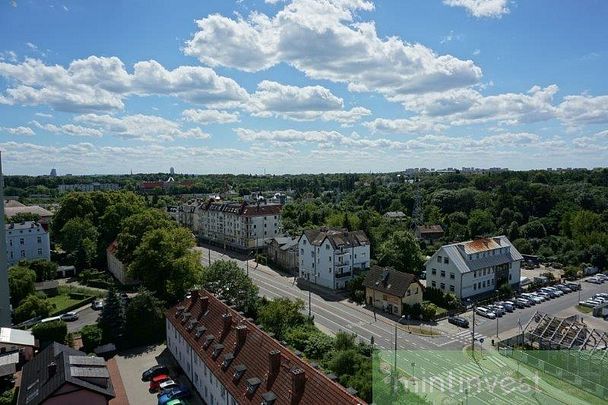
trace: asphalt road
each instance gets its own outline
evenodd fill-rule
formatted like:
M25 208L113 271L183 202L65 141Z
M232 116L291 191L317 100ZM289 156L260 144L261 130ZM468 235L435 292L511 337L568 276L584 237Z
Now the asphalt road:
M90 304L85 308L78 312L79 319L75 321L66 322L68 328L68 332L77 332L81 330L85 325L90 325L96 323L101 311L96 311L91 308Z

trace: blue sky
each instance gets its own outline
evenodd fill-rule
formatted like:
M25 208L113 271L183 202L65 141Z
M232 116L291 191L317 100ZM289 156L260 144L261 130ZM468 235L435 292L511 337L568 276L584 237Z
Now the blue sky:
M299 173L400 170L409 167L508 167L512 169L605 166L608 159L608 42L608 3L601 0L518 1L498 0L301 0L119 1L107 2L6 0L0 4L0 145L6 174L47 174L53 166L61 173L88 174L168 171L171 166L184 173Z

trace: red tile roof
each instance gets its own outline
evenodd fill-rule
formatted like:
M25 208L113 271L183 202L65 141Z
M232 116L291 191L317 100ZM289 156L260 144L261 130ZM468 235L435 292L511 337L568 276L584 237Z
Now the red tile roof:
M311 366L239 313L206 291L194 291L191 296L166 312L167 318L236 400L239 404L259 404L263 402L263 395L271 391L276 396L276 404L320 404L364 404L363 400L352 395L343 387L330 379L320 371ZM260 384L253 394L247 394L247 380L260 379ZM244 374L238 379L234 378L235 368L242 365L246 367ZM225 358L230 355L234 356L228 367L222 367ZM244 343L237 344L237 330L244 338ZM214 349L219 349L218 344L224 345L220 353L214 357ZM272 359L281 360L275 364L275 372L271 372ZM210 344L205 345L206 338L211 335L215 338ZM196 334L199 327L205 328L197 339ZM298 380L303 384L298 395Z
M280 214L283 205L275 204L261 204L259 205L255 204L249 205L245 202L241 203L233 202L222 202L218 203L210 200L203 206L203 210L227 212L239 215L252 217L257 216L275 215Z
M107 248L107 252L108 252L113 255L115 255L118 249L118 244L116 240L114 240Z

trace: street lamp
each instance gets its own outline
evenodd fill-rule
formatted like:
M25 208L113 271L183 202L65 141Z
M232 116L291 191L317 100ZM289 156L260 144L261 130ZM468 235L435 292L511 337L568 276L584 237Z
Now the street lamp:
M395 387L397 371L397 349L398 345L397 340L398 337L397 332L397 326L399 322L400 321L396 321L394 327L394 370L392 380L392 384L393 394L397 393L396 392L396 387ZM399 320L403 320L405 317L405 315L402 315L399 319Z
M246 271L247 277L249 274L249 258L253 252L254 251L249 251L246 258Z

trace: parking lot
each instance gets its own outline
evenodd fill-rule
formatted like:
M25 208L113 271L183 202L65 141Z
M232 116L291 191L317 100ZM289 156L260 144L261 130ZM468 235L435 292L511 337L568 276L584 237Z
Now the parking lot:
M496 338L497 330L500 338L512 336L525 326L530 319L537 311L557 316L568 316L576 314L586 319L591 317L590 313L586 315L580 313L576 308L579 302L592 297L598 293L608 293L608 282L601 284L588 283L581 279L581 290L568 293L560 297L550 299L529 307L516 309L512 312L508 312L496 319L490 319L475 315L475 335L476 339L483 338L489 342L489 339ZM448 323L447 320L438 322L438 329L445 333L454 343L458 342L462 344L470 343L473 321L472 311L468 311L460 316L468 320L470 325L469 330ZM608 329L608 322L595 317L593 324Z
M148 392L149 383L141 381L142 372L153 366L160 364L168 366L171 371L171 377L176 381L190 387L193 394L191 398L187 400L189 404L196 405L203 405L203 401L196 393L184 375L177 376L174 360L164 344L162 345L142 347L123 352L116 356L118 365L129 400L129 404L134 405L144 405L157 404L157 394Z

